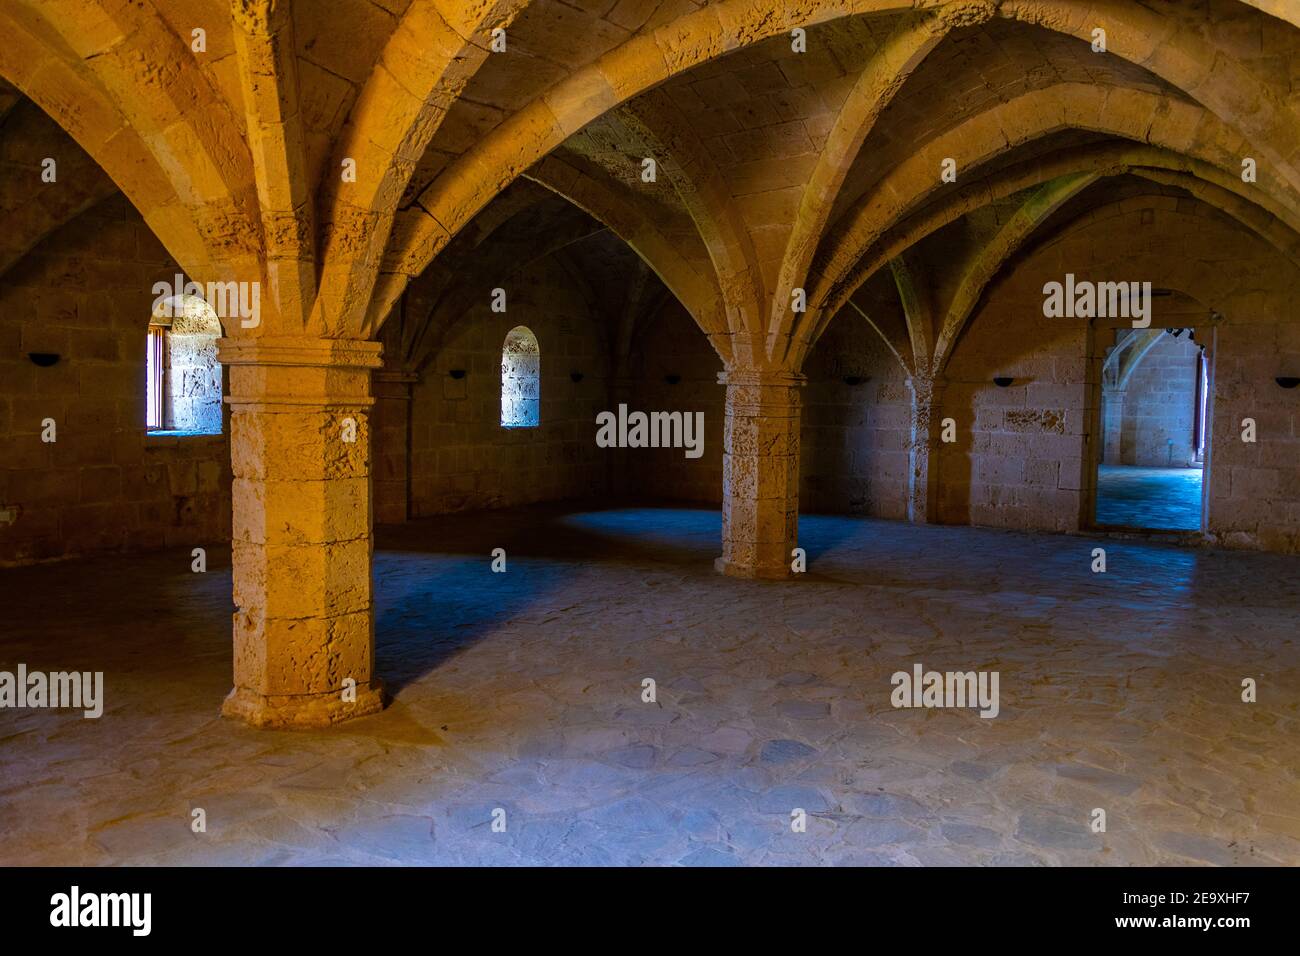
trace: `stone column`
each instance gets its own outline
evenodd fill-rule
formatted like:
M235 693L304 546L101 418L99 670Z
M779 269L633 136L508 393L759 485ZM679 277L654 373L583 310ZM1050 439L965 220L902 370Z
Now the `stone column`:
M800 439L800 387L805 381L804 376L788 372L732 368L719 374L719 383L726 385L726 408L724 428L722 536L723 554L715 562L716 569L730 576L750 578L785 578L791 574L792 551L797 545L798 498Z
M908 520L914 523L937 523L939 446L942 432L942 396L947 381L941 377L914 374L907 380L912 394L909 451Z
M646 489L639 487L631 488L634 476L629 466L629 453L627 449L613 449L606 452L607 471L606 480L610 495L615 499L634 498L640 496ZM608 410L616 413L620 404L626 404L633 410L633 381L627 370L626 363L619 363L608 383Z
M1101 461L1105 464L1121 464L1123 451L1123 431L1126 389L1122 388L1107 388L1103 386L1102 399L1102 429L1104 438Z
M402 370L382 369L374 372L372 381L375 397L375 405L371 431L375 520L379 523L403 523L409 519L411 442L410 413L413 385L419 381L418 373Z
M229 370L233 478L234 688L223 705L223 713L259 727L320 727L382 709L382 684L372 675L374 642L371 594L371 500L368 426L371 370L381 365L379 342L291 337L221 339L218 357Z

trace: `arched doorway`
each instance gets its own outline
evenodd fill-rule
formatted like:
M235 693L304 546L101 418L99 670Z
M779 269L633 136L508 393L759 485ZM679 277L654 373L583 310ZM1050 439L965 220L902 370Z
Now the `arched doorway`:
M1096 393L1093 523L1095 527L1164 532L1201 532L1205 529L1212 402L1212 361L1215 314L1192 297L1170 290L1155 290L1151 326L1144 328L1098 325L1095 338L1101 371Z

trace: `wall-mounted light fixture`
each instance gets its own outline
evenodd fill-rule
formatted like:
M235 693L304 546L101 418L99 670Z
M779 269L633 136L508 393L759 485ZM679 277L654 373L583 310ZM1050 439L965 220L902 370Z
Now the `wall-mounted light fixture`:
M463 379L466 375L466 371L463 369L451 369L448 374L454 379Z
M584 373L580 371L570 371L570 377L572 382L577 383L582 381L584 377Z
M1278 376L1275 380L1279 386L1285 389L1293 389L1300 385L1300 377L1294 376Z
M674 385L678 384L681 380L681 376L677 374L669 374L664 377L664 380L667 384Z
M994 384L1002 388L1008 387L1013 383L1014 379L1008 376L998 376L993 378Z
M28 355L29 359L36 365L40 367L49 367L54 365L59 361L61 357L58 353L30 352Z

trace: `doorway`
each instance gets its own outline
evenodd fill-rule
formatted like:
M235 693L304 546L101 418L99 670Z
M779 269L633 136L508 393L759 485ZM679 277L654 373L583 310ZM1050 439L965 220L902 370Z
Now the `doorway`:
M1097 527L1166 532L1198 532L1204 529L1206 478L1209 458L1211 369L1207 337L1212 329L1189 325L1158 328L1098 330L1103 342L1110 338L1101 375L1100 416L1100 448L1096 465L1094 522Z

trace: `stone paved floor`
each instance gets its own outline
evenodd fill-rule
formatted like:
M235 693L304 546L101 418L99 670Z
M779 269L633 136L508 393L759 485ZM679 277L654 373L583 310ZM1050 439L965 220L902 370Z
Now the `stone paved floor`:
M1133 466L1100 465L1099 469L1096 522L1101 524L1143 529L1197 531L1201 526L1203 470L1190 468L1141 468Z
M322 733L257 732L215 716L230 675L228 558L212 554L207 575L190 574L188 551L0 572L0 669L104 669L109 707L98 722L55 711L0 711L0 863L897 864L1300 864L1300 657L1296 641L1300 559L1107 541L1108 573L1089 572L1094 540L814 516L800 522L812 563L805 579L788 583L741 582L714 574L718 513L688 510L566 510L544 507L422 521L382 533L376 559L379 666L397 696L385 713ZM983 720L972 710L892 709L890 675L919 661L927 668L999 671L1001 715ZM489 550L507 548L508 573L489 572ZM1242 677L1258 680L1259 703L1240 702ZM790 831L792 808L809 811L807 833ZM193 807L207 811L207 834L190 833ZM1107 833L1089 832L1092 809L1107 810ZM644 677L657 680L658 703L640 701ZM507 832L492 833L492 811L505 809Z

